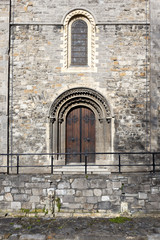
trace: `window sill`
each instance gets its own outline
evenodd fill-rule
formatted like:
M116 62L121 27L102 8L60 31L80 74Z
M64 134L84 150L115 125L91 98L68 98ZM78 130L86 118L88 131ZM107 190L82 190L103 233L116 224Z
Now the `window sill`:
M73 67L63 68L60 70L63 72L73 73L71 72L75 73L84 72L97 72L97 68L93 67L95 68L91 67L87 67L89 66L84 67L78 66L79 67L75 67L71 66Z

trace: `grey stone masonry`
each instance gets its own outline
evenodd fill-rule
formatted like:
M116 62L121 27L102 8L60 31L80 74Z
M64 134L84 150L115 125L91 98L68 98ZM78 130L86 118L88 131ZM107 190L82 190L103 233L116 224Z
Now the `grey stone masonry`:
M151 15L150 20L151 18L151 53L152 51L151 58L151 87L152 85L151 92L151 121L152 133L151 137L152 145L151 143L152 149L152 151L160 151L160 45L159 41L160 37L160 2L155 0L150 0Z
M28 1L24 0L18 1L20 0L16 0L12 3L12 7L14 10L14 19L11 20L17 23L51 23L49 24L56 23L62 23L63 20L67 13L74 9L85 9L92 13L95 18L97 23L110 22L118 21L121 22L125 22L127 21L134 22L138 21L145 22L146 16L145 11L146 5L146 1L142 0L120 0L122 1L112 0L108 1L108 0L60 0L56 1L44 0L36 0Z
M159 174L145 174L141 173L137 174L129 173L131 174L88 175L0 175L0 215L3 216L6 214L9 216L13 215L38 216L52 215L59 216L99 216L109 216L123 214L135 215L154 214L160 214L160 205L159 201L160 197L160 178Z
M7 153L7 124L8 116L7 118L8 112L8 79L9 49L9 12L10 8L9 4L10 0L1 0L0 3L0 153ZM3 161L5 164L5 159L0 156L0 165L3 165Z
M58 111L55 119L50 116L51 108L55 102L57 98L70 89L90 88L103 96L110 108L110 115L106 122L96 115L96 125L98 121L96 130L96 152L104 150L109 152L130 151L141 151L160 150L160 77L159 70L160 52L159 48L160 16L160 3L156 0L71 0L60 0L54 1L46 0L18 1L0 0L0 7L0 153L7 153L7 144L10 153L43 153L54 152L66 149L65 123L68 112L63 115L64 119L59 119ZM90 61L94 63L94 67L86 69L76 68L64 68L66 61L69 66L69 30L66 30L65 20L75 10L87 14L88 19L92 19L92 28L88 30L93 32L88 35L88 41L92 42L88 49ZM34 165L47 165L50 161L48 157L32 157L23 157L22 164L26 163ZM97 135L99 131L103 132L108 142L106 147L101 135ZM6 158L0 156L0 166L7 164ZM85 106L90 106L87 99L83 100ZM12 166L17 160L13 157L10 162ZM8 103L8 90L10 99ZM135 161L140 162L139 157ZM1 167L0 172L4 172Z

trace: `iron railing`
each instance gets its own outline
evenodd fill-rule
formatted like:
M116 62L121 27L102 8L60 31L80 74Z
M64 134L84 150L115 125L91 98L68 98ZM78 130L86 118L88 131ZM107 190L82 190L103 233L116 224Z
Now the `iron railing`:
M84 172L86 175L88 171L88 167L94 166L103 168L104 167L115 167L114 173L115 172L122 173L124 167L128 167L127 169L128 173L132 167L148 167L148 170L143 170L145 171L154 172L152 173L159 172L160 172L160 152L106 152L97 153L93 152L95 153L35 153L26 153L4 154L0 154L0 157L6 157L7 159L7 165L3 166L0 166L0 170L2 168L6 168L6 173L8 174L10 173L10 169L16 169L16 174L20 174L20 168L50 168L50 173L53 174L54 172L54 168L66 166L70 168L75 166L76 167L83 166L84 168ZM23 156L35 157L36 156L40 157L41 156L48 156L50 159L50 164L48 165L21 165L21 160ZM61 165L54 164L54 162L55 158L57 163L58 162L57 160L60 156L64 156L65 159L67 155L84 155L84 162L83 162L79 164L73 164L71 165L67 164ZM88 163L88 156L93 154L97 156L103 155L111 157L112 156L116 156L116 159L114 160L115 164L100 164ZM133 160L131 165L128 163L131 159L135 159L136 154L137 155L139 156L141 160L136 162ZM128 158L123 158L123 156L127 156L125 155L130 156L130 158L127 163L127 159ZM9 164L12 158L14 158L14 162L12 159L13 164ZM105 162L107 162L107 158L106 157Z

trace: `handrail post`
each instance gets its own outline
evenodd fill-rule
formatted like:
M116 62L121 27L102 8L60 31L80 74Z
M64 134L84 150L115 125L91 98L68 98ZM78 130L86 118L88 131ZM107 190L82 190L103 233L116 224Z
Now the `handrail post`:
M153 173L155 173L155 153L153 153Z
M53 154L51 157L51 174L53 174Z
M121 157L119 153L119 173L121 173Z
M85 155L85 174L87 174L87 155Z
M19 173L19 155L17 155L17 176Z
M7 153L7 173L9 176L9 155Z

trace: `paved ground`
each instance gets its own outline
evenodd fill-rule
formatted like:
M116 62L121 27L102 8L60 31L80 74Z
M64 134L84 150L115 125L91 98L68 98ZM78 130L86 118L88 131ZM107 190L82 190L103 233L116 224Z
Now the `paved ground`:
M68 240L117 240L160 240L160 218L155 218L148 217L144 218L135 218L119 223L111 222L111 219L101 218L71 218L67 219L61 218L11 218L0 218L0 239L18 240L47 240L51 239Z

